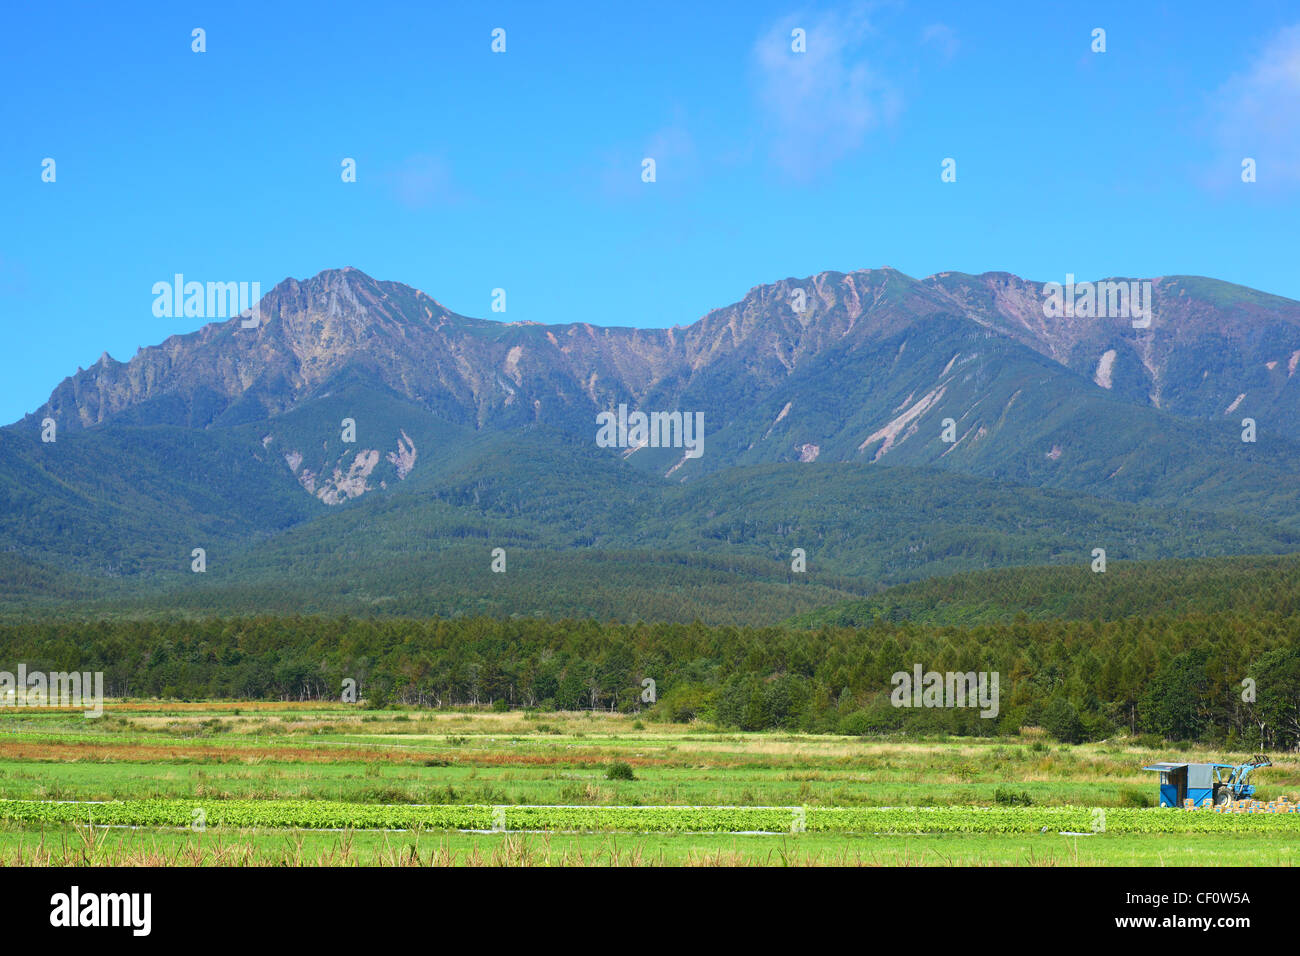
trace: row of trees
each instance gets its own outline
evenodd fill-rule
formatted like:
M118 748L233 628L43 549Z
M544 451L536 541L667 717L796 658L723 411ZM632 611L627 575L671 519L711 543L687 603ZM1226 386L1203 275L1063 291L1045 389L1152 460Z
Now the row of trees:
M637 711L668 719L704 719L747 730L778 728L811 732L996 734L1040 724L1063 740L1096 739L1122 730L1180 739L1279 748L1300 746L1300 617L1216 614L1112 621L1029 621L966 628L882 622L866 628L764 629L665 624L609 625L588 621L470 619L442 620L286 617L157 621L29 622L0 626L0 669L103 671L108 694L173 698L340 699L347 679L371 705L463 706L468 705ZM891 701L893 675L916 667L937 672L998 672L998 715L981 718L979 707L896 707ZM654 681L654 703L647 702L647 679Z

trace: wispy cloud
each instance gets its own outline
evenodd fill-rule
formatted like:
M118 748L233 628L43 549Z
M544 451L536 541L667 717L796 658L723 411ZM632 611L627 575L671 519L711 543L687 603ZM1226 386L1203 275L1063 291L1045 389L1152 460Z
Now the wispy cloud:
M955 33L950 27L942 23L936 23L928 26L922 31L921 41L922 45L934 46L945 59L951 59L955 54L959 46L959 42Z
M869 131L893 120L901 109L901 95L868 60L866 47L872 31L864 8L844 12L786 16L759 37L753 49L757 79L756 91L767 124L772 158L787 174L800 179L812 178L860 147ZM801 28L806 35L806 53L792 51L792 33Z
M644 150L644 157L655 158L658 167L666 167L667 171L684 180L694 175L697 155L694 140L685 124L680 119L671 125L660 128L649 137Z
M1229 78L1211 97L1211 122L1216 140L1223 153L1223 163L1228 165L1228 176L1234 175L1243 156L1256 159L1260 185L1300 186L1300 23L1282 30L1269 41L1248 69Z
M699 152L684 116L679 109L671 122L648 133L640 144L608 149L601 157L597 174L602 193L608 198L626 199L660 195L660 191L674 193L699 178ZM656 166L656 190L650 191L642 180L642 161L647 158L654 159Z
M395 168L386 171L382 175L384 181L396 199L409 208L420 209L443 203L456 202L464 198L454 181L449 164L441 156L427 155L416 155L408 158Z

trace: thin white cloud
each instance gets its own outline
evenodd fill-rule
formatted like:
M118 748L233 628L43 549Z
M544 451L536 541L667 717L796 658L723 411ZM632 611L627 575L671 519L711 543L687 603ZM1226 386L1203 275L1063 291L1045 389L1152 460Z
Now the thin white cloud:
M699 153L684 116L679 113L670 123L654 130L635 148L625 146L606 150L601 158L597 175L602 193L608 198L625 199L659 195L648 190L642 179L643 159L650 158L655 161L656 186L658 190L674 192L698 177Z
M1231 77L1211 97L1211 108L1215 139L1224 152L1223 165L1227 165L1226 176L1239 175L1241 158L1254 158L1258 165L1258 182L1262 185L1300 185L1300 23L1282 30L1269 41L1248 69Z
M663 127L651 135L644 150L645 157L655 158L657 167L665 167L681 179L685 179L693 173L697 154L692 136L683 123L678 122L673 125Z
M396 168L383 174L384 180L396 199L409 208L420 209L443 203L457 202L464 197L454 182L449 164L442 157L430 155L416 155L406 159Z
M935 47L945 59L951 59L955 54L959 46L959 42L954 31L944 23L936 23L928 26L922 32L921 41L923 45L929 45Z
M860 8L847 12L789 16L774 25L759 38L752 51L757 70L757 94L768 128L768 142L774 162L785 172L801 180L813 177L860 147L870 131L893 120L901 108L901 96L868 60L866 48L872 29L864 11ZM792 51L792 32L797 28L806 32L806 53Z

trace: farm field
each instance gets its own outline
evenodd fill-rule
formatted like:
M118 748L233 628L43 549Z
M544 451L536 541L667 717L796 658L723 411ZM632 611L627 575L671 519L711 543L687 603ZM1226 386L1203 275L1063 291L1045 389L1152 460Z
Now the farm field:
M1300 815L1232 815L1152 809L1156 780L1140 767L1158 759L1214 760L1229 754L1122 739L1070 746L1038 736L917 740L718 731L704 724L668 724L601 712L530 713L457 710L363 710L343 704L108 701L103 718L88 720L75 711L7 710L0 720L0 862L104 865L142 863L354 865L358 864L1015 865L1289 865L1300 843ZM1275 764L1256 777L1262 799L1300 795L1300 758L1274 755ZM1105 810L1105 833L1090 833L1097 809ZM502 818L509 833L460 831L490 830Z

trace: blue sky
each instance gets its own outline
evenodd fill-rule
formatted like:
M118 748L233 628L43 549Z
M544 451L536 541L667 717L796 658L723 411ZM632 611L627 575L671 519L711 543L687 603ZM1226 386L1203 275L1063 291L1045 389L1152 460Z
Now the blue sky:
M35 409L61 379L107 351L120 361L204 320L154 317L152 285L180 272L192 280L276 282L346 265L418 287L458 313L507 320L645 326L685 325L764 281L889 265L919 277L946 270L1005 270L1038 280L1201 273L1300 299L1300 7L1293 3L1012 4L934 3L459 3L132 4L130 11L56 3L11 8L1 37L0 298L8 340L0 389L0 422ZM492 289L507 289L507 314L490 312ZM1241 182L1242 157L1257 160L1258 182ZM341 182L343 158L357 160L357 182ZM956 159L957 182L941 183L941 162ZM807 53L790 50L792 29L806 31ZM491 52L492 29L506 30L506 53ZM641 182L644 157L656 159L656 182ZM191 51L193 28L206 30L206 53ZM1106 53L1091 52L1093 29L1106 30ZM55 159L55 182L41 181L44 158Z

